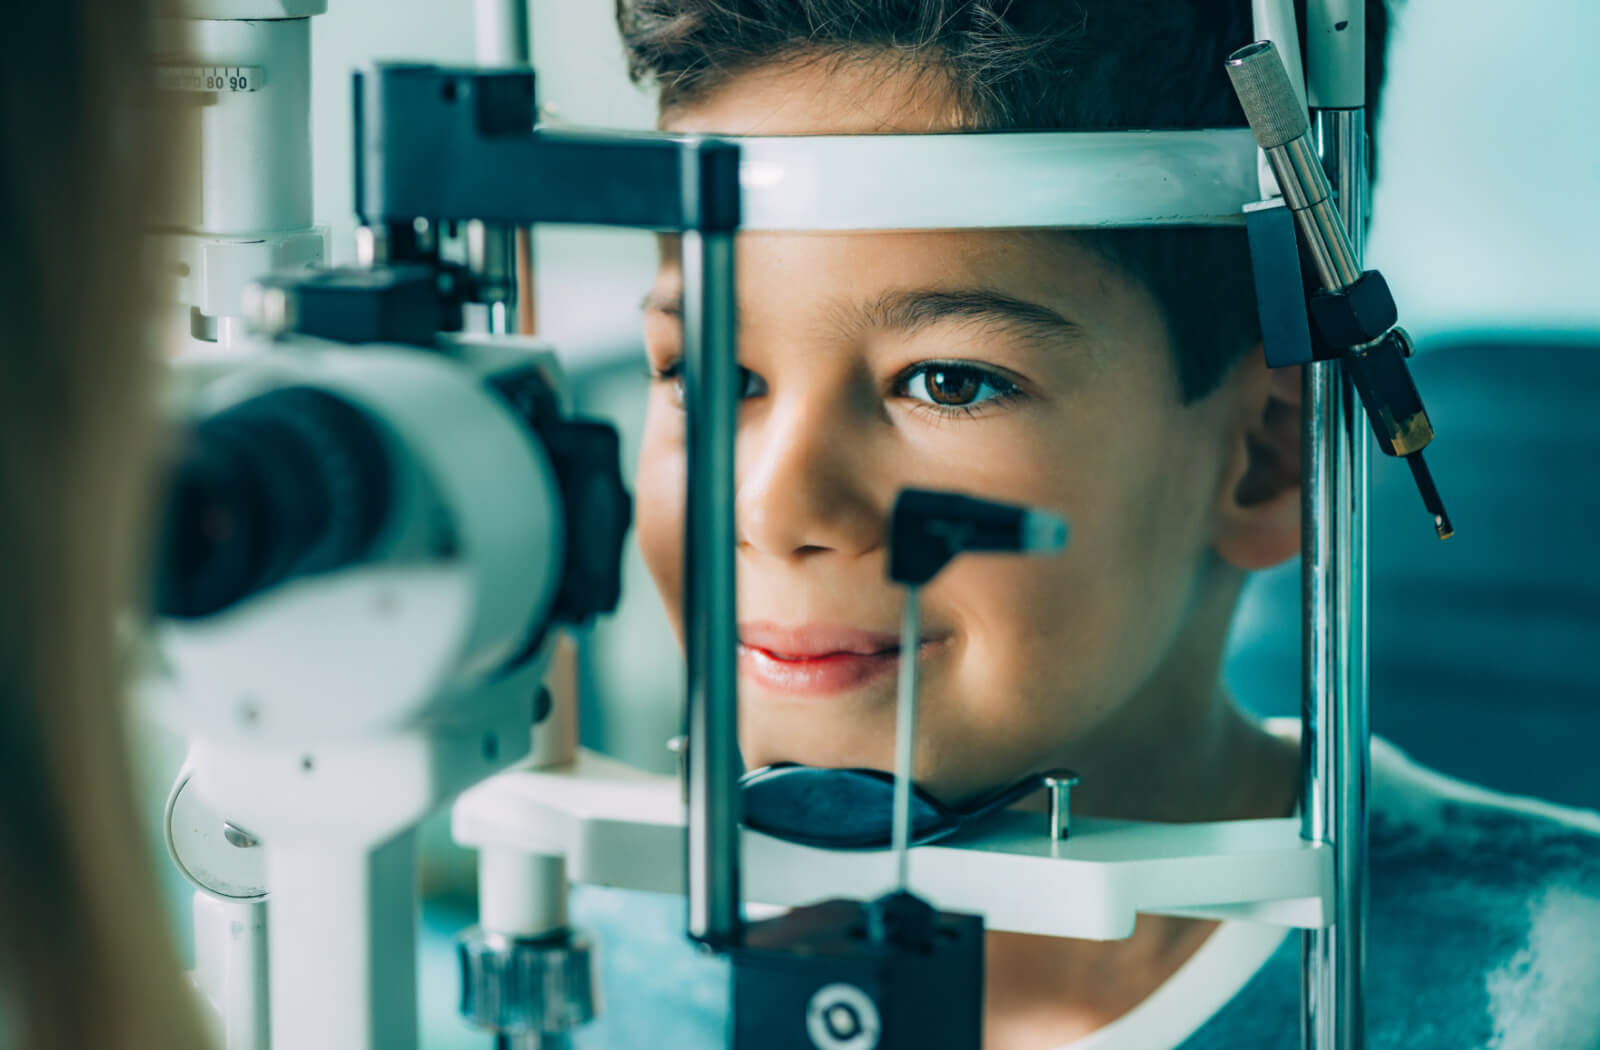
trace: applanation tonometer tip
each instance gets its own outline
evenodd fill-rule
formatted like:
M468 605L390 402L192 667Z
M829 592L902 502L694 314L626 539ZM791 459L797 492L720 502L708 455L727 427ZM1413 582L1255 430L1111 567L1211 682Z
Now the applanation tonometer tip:
M901 659L898 678L895 774L892 822L892 844L896 859L898 889L906 893L909 879L910 799L913 774L917 686L917 654L920 643L920 588L961 552L1050 554L1065 549L1069 536L1068 524L1059 516L1044 510L996 503L955 493L904 489L897 498L890 522L890 579L906 587L901 629Z

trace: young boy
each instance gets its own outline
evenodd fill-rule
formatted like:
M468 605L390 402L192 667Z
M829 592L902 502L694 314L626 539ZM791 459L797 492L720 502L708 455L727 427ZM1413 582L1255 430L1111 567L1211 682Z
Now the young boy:
M1224 641L1245 574L1295 556L1300 538L1298 375L1264 367L1241 230L1015 231L741 236L739 247L739 355L744 370L736 490L742 754L749 768L783 760L821 767L892 767L897 662L921 661L916 780L940 798L955 803L1053 766L1079 770L1078 812L1167 822L1284 817L1298 806L1298 747L1236 708L1218 680ZM791 135L1242 126L1223 59L1254 36L1244 0L637 0L618 11L633 74L660 84L662 129L695 134ZM1517 961L1549 886L1591 884L1600 868L1594 839L1568 825L1431 777L1380 744L1374 782L1370 997L1374 1046L1476 1046L1510 1038L1499 999L1532 964ZM987 937L986 1049L1293 1046L1298 1037L1298 950L1281 929L1146 916L1128 941L1099 943L994 933ZM885 578L885 524L896 492L915 485L1052 509L1071 522L1071 550L1054 559L961 558L924 592L924 639L914 657L896 648L901 595ZM679 617L685 457L676 245L668 239L645 319L653 386L637 485L640 545L672 616ZM1600 1046L1600 1010L1557 996L1536 1046ZM1489 832L1526 842L1525 870L1499 881L1473 878L1452 857L1505 844ZM1368 4L1370 103L1383 77L1386 10ZM1600 933L1600 903L1574 888L1562 914ZM1445 809L1454 822L1450 839L1421 833ZM714 1023L694 1045L719 1045Z

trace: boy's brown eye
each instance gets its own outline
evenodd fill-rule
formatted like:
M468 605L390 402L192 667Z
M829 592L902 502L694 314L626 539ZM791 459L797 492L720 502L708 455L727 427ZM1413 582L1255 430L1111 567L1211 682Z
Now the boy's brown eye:
M939 366L931 369L926 373L926 388L932 402L943 405L956 406L969 404L976 398L983 385L981 376L975 369Z
M972 416L987 408L997 407L1021 395L1018 387L1006 378L988 369L973 364L931 361L916 365L896 382L896 391L898 395L919 403L918 407L938 412Z

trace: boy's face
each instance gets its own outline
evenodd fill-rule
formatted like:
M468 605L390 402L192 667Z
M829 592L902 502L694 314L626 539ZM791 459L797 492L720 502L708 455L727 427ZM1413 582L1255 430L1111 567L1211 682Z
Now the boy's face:
M1260 383L1233 382L1195 405L1182 406L1166 324L1148 291L1068 234L980 232L821 235L743 234L738 241L739 362L749 374L739 419L736 490L741 746L749 767L787 760L820 767L892 767L900 591L886 579L886 523L896 492L907 487L946 489L1052 510L1071 524L1070 549L1053 558L962 556L924 590L917 780L942 798L953 801L1052 765L1092 765L1085 751L1122 751L1135 734L1160 733L1159 719L1184 692L1211 691L1233 593L1218 597L1214 559L1246 461L1246 432L1260 409ZM905 72L817 63L759 69L663 121L670 130L730 135L946 131L954 125L926 81ZM675 375L682 350L674 304L681 284L672 241L646 311L646 343L654 381L637 484L640 545L681 635L685 422Z

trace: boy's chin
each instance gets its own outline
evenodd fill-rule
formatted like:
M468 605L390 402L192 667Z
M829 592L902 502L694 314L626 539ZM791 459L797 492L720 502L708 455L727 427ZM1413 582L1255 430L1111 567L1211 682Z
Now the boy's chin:
M763 726L752 726L741 734L741 749L746 769L755 769L782 764L795 764L820 769L865 769L892 770L892 749L886 747L869 752L864 749L821 740L808 741L798 738L795 733L767 732Z
M887 773L893 773L892 747L885 747L881 754L869 755L837 747L799 748L776 741L769 740L760 742L745 742L740 745L747 771L783 764L795 764L817 769L869 769ZM918 788L942 804L957 808L1009 786L1020 778L989 777L981 770L940 767L919 769L916 784Z
M753 770L775 765L792 764L821 769L883 768L879 764L861 760L841 752L820 748L804 748L742 744L741 749L746 770Z

